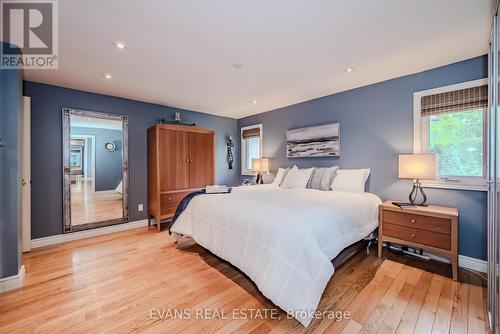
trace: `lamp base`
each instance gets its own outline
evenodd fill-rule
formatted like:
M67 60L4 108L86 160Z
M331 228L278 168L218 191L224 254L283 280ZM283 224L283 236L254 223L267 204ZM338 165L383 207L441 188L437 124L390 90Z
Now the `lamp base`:
M409 195L409 200L411 204L425 207L429 205L426 204L427 198L427 197L419 180L420 179L415 179L417 180L413 183L413 187L412 190ZM422 201L418 204L416 201L419 194L420 193L422 197Z
M256 182L256 184L261 184L265 183L263 181L262 173L259 172L257 175Z

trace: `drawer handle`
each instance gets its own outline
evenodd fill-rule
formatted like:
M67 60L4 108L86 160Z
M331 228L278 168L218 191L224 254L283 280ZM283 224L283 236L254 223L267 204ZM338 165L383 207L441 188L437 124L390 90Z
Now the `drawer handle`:
M168 197L168 201L172 200L170 199L172 198Z
M413 232L411 235L412 238L415 238L415 234Z
M413 219L412 218L411 223L415 223L415 219Z

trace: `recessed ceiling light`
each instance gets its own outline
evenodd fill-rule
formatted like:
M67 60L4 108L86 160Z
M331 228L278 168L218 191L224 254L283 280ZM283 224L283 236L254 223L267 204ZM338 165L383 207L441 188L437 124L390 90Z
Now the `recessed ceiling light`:
M253 104L257 104L257 101L255 100L254 99Z
M109 74L105 74L103 75L105 79L109 79L108 80L112 78L113 77Z
M345 71L349 73L353 71L354 69L350 67L348 67L348 69L347 67Z
M243 65L244 64L236 62L232 64L233 68L237 69L241 69Z
M122 42L117 41L117 42L114 43L116 47L117 48L123 50L124 50L128 47Z

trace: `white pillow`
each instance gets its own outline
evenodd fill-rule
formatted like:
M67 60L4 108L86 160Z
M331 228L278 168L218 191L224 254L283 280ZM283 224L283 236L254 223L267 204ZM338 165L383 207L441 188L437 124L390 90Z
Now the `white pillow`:
M289 170L285 177L285 178L281 184L281 187L286 188L306 188L314 168L303 169L299 169L295 166Z
M346 169L342 170L340 168L337 172L336 176L333 180L332 186L332 190L343 191L348 192L359 193L363 193L365 190L365 184L367 180L370 173L370 169Z
M279 186L283 181L286 174L289 169L287 168L288 169L283 168L279 168L277 172L273 182L272 183L273 185L277 185Z

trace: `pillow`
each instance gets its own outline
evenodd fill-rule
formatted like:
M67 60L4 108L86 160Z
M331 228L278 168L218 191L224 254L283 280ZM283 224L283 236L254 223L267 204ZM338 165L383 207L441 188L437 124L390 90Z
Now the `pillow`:
M365 188L365 184L367 180L370 173L370 169L347 169L343 170L339 169L336 176L333 181L331 189L333 190L349 192L358 193L363 193Z
M307 188L314 189L322 190L326 191L331 190L331 186L338 169L338 166L332 166L334 167L319 168L315 168L315 169L308 184Z
M306 188L314 168L304 169L299 169L295 166L289 170L281 184L281 187L286 188Z
M286 175L289 169L290 168L279 168L277 172L273 182L271 183L278 186L283 182L284 178Z

